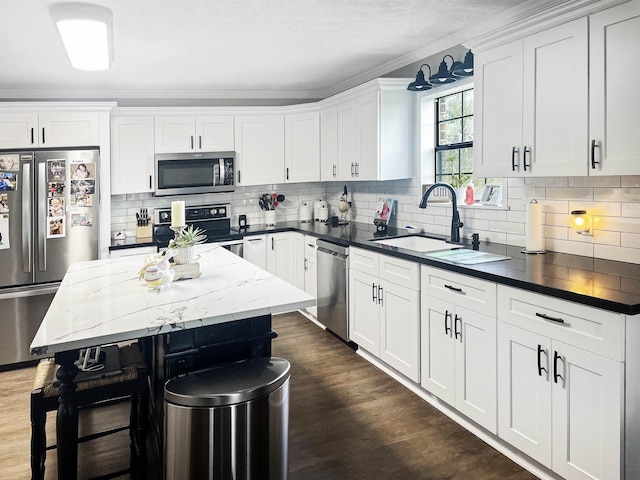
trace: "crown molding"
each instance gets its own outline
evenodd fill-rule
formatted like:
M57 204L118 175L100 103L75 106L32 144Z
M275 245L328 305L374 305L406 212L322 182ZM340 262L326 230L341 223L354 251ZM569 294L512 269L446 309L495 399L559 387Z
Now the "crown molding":
M475 54L510 42L589 15L629 1L630 0L571 0L562 2L550 8L542 9L537 13L527 16L481 35L472 37L461 43L466 47L472 49Z

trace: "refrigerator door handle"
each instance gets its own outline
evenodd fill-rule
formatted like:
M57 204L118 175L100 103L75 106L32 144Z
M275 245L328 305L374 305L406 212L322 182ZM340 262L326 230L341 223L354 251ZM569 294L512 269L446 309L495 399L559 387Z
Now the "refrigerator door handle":
M31 164L26 162L23 166L22 185L22 243L22 251L23 271L29 274L32 270L32 247L31 243L32 239L32 220L30 216L32 209L31 198L32 200L31 183Z
M47 226L47 200L46 189L47 185L46 168L46 163L44 162L38 164L38 179L37 186L38 190L37 195L37 212L38 230L39 232L38 239L39 271L46 271L46 232L48 231Z

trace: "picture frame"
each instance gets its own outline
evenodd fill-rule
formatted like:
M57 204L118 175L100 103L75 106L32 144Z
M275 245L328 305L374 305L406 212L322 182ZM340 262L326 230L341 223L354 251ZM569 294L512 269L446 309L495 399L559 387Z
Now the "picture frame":
M502 204L502 186L498 184L487 184L483 191L481 202L484 205L492 205L496 206Z

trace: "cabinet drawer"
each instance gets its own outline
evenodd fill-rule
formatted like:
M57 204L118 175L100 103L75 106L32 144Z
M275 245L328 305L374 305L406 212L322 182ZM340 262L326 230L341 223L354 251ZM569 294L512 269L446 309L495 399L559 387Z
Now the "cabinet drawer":
M495 318L496 314L496 284L488 281L439 269L426 266L421 266L421 277L422 293L437 298L463 306L468 309L487 316Z
M377 253L367 250L351 247L349 248L349 268L366 273L371 275L378 276L379 268L378 260L379 256Z
M507 286L499 285L498 290L498 320L508 323L618 361L624 361L624 327L622 315L564 300Z
M416 291L420 289L419 267L418 263L385 255L379 255L379 276L381 281L390 282L410 289Z

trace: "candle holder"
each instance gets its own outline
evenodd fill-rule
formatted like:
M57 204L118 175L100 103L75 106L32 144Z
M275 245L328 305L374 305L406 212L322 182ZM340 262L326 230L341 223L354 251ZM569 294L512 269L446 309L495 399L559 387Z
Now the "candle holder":
M170 228L173 232L174 230L174 239L177 239L180 234L186 227L186 225L178 226L173 226L174 225L170 226Z

